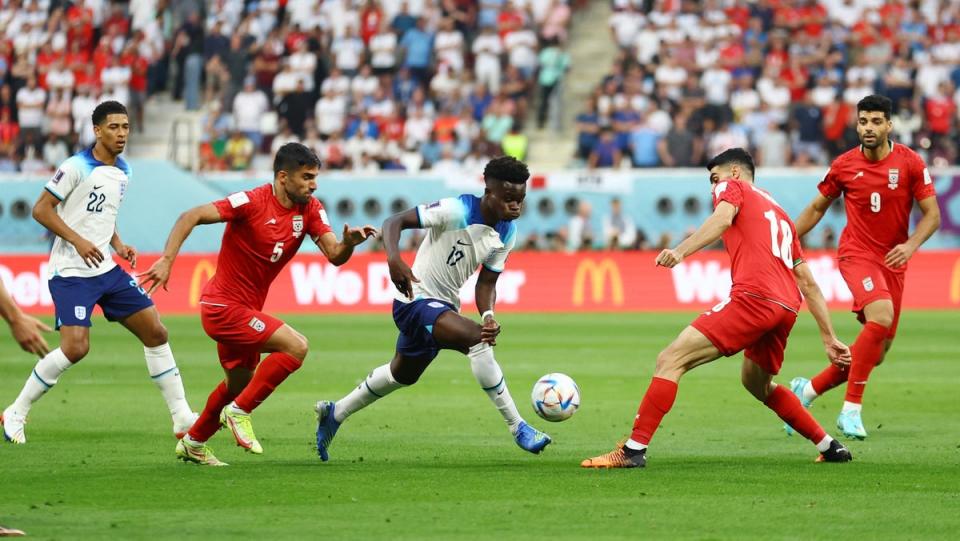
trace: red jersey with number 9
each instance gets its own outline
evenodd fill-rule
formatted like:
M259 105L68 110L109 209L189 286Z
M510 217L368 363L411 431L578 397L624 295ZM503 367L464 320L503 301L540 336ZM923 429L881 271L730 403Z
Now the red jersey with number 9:
M713 191L714 207L725 201L738 209L732 224L723 235L724 244L731 259L732 288L731 296L739 293L751 295L775 302L795 312L799 310L801 297L792 269L803 260L803 252L797 237L795 227L787 214L767 192L748 182L728 180L717 183Z
M213 203L227 225L223 237L215 274L205 287L201 298L202 302L227 305L238 304L261 311L270 285L289 260L293 257L306 237L317 239L324 234L332 231L322 204L311 196L309 203L288 209L282 206L273 193L273 184L267 184L249 191L236 193Z
M844 196L847 221L839 243L839 258L864 257L883 264L887 252L908 239L910 215L914 200L918 201L936 195L932 179L922 158L908 147L892 142L891 152L883 159L878 161L869 161L858 146L836 158L818 186L820 193L831 199ZM889 271L897 273L905 272L907 265Z

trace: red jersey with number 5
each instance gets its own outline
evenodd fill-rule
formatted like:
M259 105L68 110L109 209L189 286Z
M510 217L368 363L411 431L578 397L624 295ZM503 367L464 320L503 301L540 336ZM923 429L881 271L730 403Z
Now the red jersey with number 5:
M722 236L724 244L731 259L732 288L731 295L743 293L775 302L795 312L799 310L801 297L792 269L803 260L803 252L797 237L795 227L787 214L767 192L748 182L729 180L717 183L713 191L714 207L725 201L739 209L732 223Z
M295 254L306 236L316 239L332 230L323 207L317 199L311 197L309 203L288 209L283 207L274 195L272 183L248 191L235 193L222 200L214 202L222 218L227 224L223 237L215 274L203 291L201 301L213 304L239 304L257 310L262 310L269 287L284 266Z
M864 155L861 147L854 148L835 159L818 188L824 196L832 199L843 195L846 210L847 222L839 243L839 257L863 257L882 262L891 249L907 240L909 236L909 221L914 199L918 201L936 195L931 177L922 158L912 150L901 144L892 143L891 152L881 161L870 161ZM889 271L901 273L906 271L905 266Z

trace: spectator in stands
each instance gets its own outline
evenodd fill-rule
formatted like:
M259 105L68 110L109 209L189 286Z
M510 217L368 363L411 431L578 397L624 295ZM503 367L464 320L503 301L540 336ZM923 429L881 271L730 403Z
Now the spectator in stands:
M662 138L662 134L652 127L649 122L645 121L636 125L628 134L628 143L625 149L629 151L633 167L647 168L661 166L658 150L659 143Z
M417 21L416 26L408 30L403 36L400 42L400 46L403 52L403 66L409 69L412 78L424 85L430 80L431 55L433 47L434 35L426 29L427 20L421 16Z
M915 136L923 126L923 119L921 115L917 114L916 107L913 101L908 98L901 98L897 113L893 115L891 119L893 126L893 140L909 147L913 147L915 143Z
M176 36L173 50L171 54L176 59L178 67L176 84L174 90L174 96L177 100L182 96L185 100L187 110L193 111L200 108L200 88L204 64L203 55L203 30L198 11L192 11L185 22L179 29Z
M482 122L482 127L486 135L486 139L495 144L500 144L505 136L513 126L514 122L514 117L507 112L508 105L503 98L497 98L489 108Z
M245 79L243 90L236 95L233 102L233 115L236 129L252 142L256 149L261 149L263 138L261 130L261 118L269 109L269 104L266 94L257 88L254 77L250 76Z
M791 161L790 147L790 142L789 137L778 122L771 120L771 123L761 139L759 140L756 155L758 165L764 167L784 167L790 165Z
M391 75L395 72L396 66L396 56L398 44L398 39L396 33L391 30L385 17L380 22L380 28L379 32L371 37L369 42L370 58L370 64L373 69L373 73L378 76Z
M19 171L19 158L16 146L11 146L0 154L0 173L14 173Z
M281 118L278 125L279 129L277 134L273 136L270 153L271 155L275 155L278 150L284 145L293 142L300 142L299 138L292 130L285 120Z
M64 140L59 137L55 134L51 132L44 144L42 151L42 158L48 169L53 170L61 163L70 157L70 150Z
M602 228L605 248L614 249L629 250L634 248L637 237L637 231L634 223L631 217L623 211L622 204L619 198L613 197L610 202L610 212L602 218Z
M562 47L557 39L548 42L540 52L538 61L539 65L538 83L539 89L539 103L537 117L538 128L544 129L551 96L556 88L561 84L564 76L570 65L570 56Z
M72 127L72 100L70 91L66 90L58 90L52 93L49 101L46 106L47 128L47 132L58 138L64 138L70 134Z
M278 105L277 110L278 115L284 119L294 134L298 137L303 137L305 133L304 129L304 125L315 106L315 100L312 93L307 91L305 87L305 80L299 77L296 82L296 86L293 92L286 94Z
M464 58L464 36L459 30L455 28L453 18L447 17L441 21L439 31L436 33L433 45L434 47L434 55L438 64L445 63L454 73L458 74L463 70L465 65Z
M595 236L591 224L591 216L592 208L589 202L585 201L580 201L578 205L577 213L569 220L567 228L567 251L573 251L588 250L592 249Z
M512 29L504 35L501 31L504 47L508 56L508 63L509 67L517 69L525 80L531 80L537 66L537 60L538 40L535 32L528 26L515 27L508 23L505 27Z
M796 136L793 147L794 156L806 155L812 162L823 165L826 161L823 150L823 117L821 109L815 104L811 93L807 92L804 96L803 101L794 108L792 123Z
M20 130L19 124L12 119L10 108L0 108L0 154L4 154L11 147L15 147L19 140Z
M400 4L400 8L391 21L391 27L401 39L403 38L408 31L418 27L418 17L411 13L409 9L409 1L403 0Z
M599 139L593 147L588 159L588 166L591 168L614 168L619 166L622 155L620 146L617 144L614 132L609 128L603 128L600 133Z
M515 124L511 128L508 134L504 136L501 142L502 153L507 156L511 156L521 161L526 159L529 143L529 138L522 130L521 125Z
M657 152L662 164L667 167L693 167L699 165L703 150L701 141L688 128L689 115L685 110L681 110L674 119L672 126L666 135L657 142Z
M146 57L139 52L136 41L127 46L119 62L130 70L129 91L129 100L126 104L131 114L131 124L139 133L143 133L144 123L144 110L147 98L149 62Z
M487 26L482 28L481 34L473 41L472 50L475 58L474 67L477 82L485 86L492 94L498 94L501 80L501 56L503 52L503 46L501 38L495 31L494 26Z
M225 159L230 169L236 171L244 171L250 168L254 152L254 146L253 142L238 130L234 130L226 144L225 151Z
M939 84L936 92L924 98L924 111L933 149L946 152L949 144L949 137L953 135L957 109L953 96L952 84L948 81L944 81Z
M334 133L339 132L344 128L347 108L347 103L345 97L336 93L332 86L327 88L324 84L323 97L315 104L315 120L318 131L324 136L329 136Z
M10 84L2 84L0 87L0 111L9 111L11 121L16 122L17 120L17 102L15 94Z
M28 134L32 134L34 139L38 139L41 134L44 116L44 110L47 97L47 93L43 89L38 86L36 76L30 75L27 79L27 84L16 93L18 120L22 134L25 138Z

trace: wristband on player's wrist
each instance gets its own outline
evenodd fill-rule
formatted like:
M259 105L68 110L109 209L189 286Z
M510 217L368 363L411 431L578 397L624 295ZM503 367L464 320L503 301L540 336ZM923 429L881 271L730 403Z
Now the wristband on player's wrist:
M482 321L485 321L486 317L489 316L494 319L494 311L492 310L486 310L486 311L482 313L481 318Z

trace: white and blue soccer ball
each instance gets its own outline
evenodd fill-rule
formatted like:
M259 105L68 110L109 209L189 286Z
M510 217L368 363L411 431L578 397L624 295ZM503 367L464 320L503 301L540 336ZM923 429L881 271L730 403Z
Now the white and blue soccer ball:
M578 410L580 403L580 392L578 386L571 377L562 373L550 373L540 377L533 387L531 399L534 410L542 418L551 422L559 422L569 418Z

